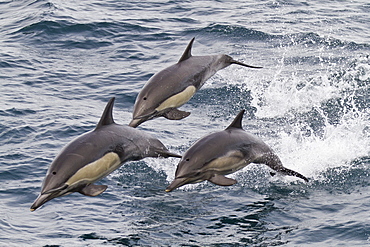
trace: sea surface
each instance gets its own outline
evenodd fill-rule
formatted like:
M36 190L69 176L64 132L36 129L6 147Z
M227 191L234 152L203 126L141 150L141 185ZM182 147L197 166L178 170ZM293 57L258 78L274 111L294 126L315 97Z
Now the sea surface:
M368 0L297 1L293 0L263 1L228 0L180 1L176 0L124 1L0 0L0 246L370 246L370 4ZM226 128L241 109L246 109L243 123L245 130L258 136L274 149L286 167L295 170L311 179L308 183L296 178L280 176L271 177L268 166L252 164L230 176L239 182L233 186L223 187L206 182L182 187L170 193L164 191L173 178L178 162L177 158L161 159L148 158L140 161L128 162L98 183L109 185L107 191L96 197L87 197L77 193L52 200L34 212L28 210L40 191L42 181L52 160L69 141L95 127L109 99L115 96L114 117L118 124L129 124L135 99L141 88L153 74L178 61L188 43L194 36L193 55L227 54L240 61L264 68L253 69L232 65L218 72L181 109L192 113L180 122L160 118L146 122L137 128L157 136L172 152L183 154L198 138Z

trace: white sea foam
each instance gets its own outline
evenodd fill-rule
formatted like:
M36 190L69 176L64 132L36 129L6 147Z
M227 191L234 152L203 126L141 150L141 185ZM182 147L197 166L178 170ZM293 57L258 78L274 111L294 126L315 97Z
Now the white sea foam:
M368 58L359 58L347 67L339 66L330 67L313 76L305 77L295 71L288 73L288 69L280 65L270 76L266 75L262 77L256 76L243 68L235 67L231 69L220 71L219 77L226 78L223 82L232 85L237 85L246 90L251 90L253 99L251 105L257 109L255 116L260 123L269 122L268 126L273 129L266 132L275 132L273 136L265 135L261 138L275 150L285 166L311 178L318 179L321 173L331 168L340 167L349 167L354 159L370 155L370 144L369 109L359 107L356 103L357 92L362 90L366 83L358 83L370 78L370 70ZM149 162L153 169L166 172L168 182L173 181L178 159L158 160L154 159ZM330 105L325 110L326 103L333 99L338 99L340 108L335 120L330 119ZM306 117L313 111L318 119ZM283 119L284 124L278 123L274 126L276 119ZM220 86L216 81L211 81L212 87ZM316 130L312 125L319 125ZM193 185L189 188L197 187Z
M319 173L331 167L349 166L354 159L369 155L370 147L369 109L359 107L356 103L356 97L362 97L356 93L365 91L366 84L358 81L369 79L369 67L367 59L359 58L348 68L340 69L336 72L330 72L309 78L299 77L293 72L290 77L280 77L280 70L268 85L252 88L253 99L252 104L257 108L256 117L261 118L286 118L289 123L288 130L282 128L279 132L280 140L275 148L279 151L281 159L286 166L308 176L315 176ZM322 108L329 99L338 98L341 107L338 119L333 124ZM311 128L312 123L300 117L313 109L321 120L319 133Z
M298 126L290 133L280 132L281 141L280 146L280 155L283 162L286 166L310 177L315 176L329 168L344 166L350 166L351 162L357 158L369 155L370 139L370 134L368 124L366 121L364 114L355 114L357 117L352 118L348 116L344 117L340 124L336 126L331 125L325 126L323 136L318 136L314 135L308 136L304 136Z
M328 63L319 65L316 71L303 71L300 65L287 65L284 61L285 51L275 69L263 69L264 73L257 71L253 73L242 68L237 67L219 72L229 85L237 85L246 90L250 90L253 98L251 105L257 109L255 116L259 122L273 122L277 119L283 119L285 126L279 122L273 131L278 135L263 137L265 142L273 145L285 166L310 177L318 178L319 174L329 168L345 166L350 166L352 161L358 158L370 155L370 110L358 104L359 98L364 97L369 86L370 70L370 58L366 56L360 56L345 64ZM339 109L332 109L333 106L327 105L330 100L339 101L338 105ZM328 112L337 110L335 122L331 119ZM313 111L319 119L306 118ZM312 125L316 125L317 129L313 129Z

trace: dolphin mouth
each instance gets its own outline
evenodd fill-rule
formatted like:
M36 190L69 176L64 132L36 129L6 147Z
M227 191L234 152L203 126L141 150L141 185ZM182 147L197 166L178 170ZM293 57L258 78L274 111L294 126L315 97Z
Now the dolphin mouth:
M64 184L54 189L51 189L47 191L43 192L41 192L31 206L30 209L31 212L35 211L36 209L40 207L47 202L57 197L70 194L72 192L68 192L66 189L69 187L68 184Z
M166 189L165 191L168 192L170 192L177 188L178 188L186 184L187 184L188 178L175 178L171 183Z
M51 189L47 191L40 193L43 194L49 194L53 193L57 191L61 191L65 190L68 186L68 184L63 184L63 185L54 189Z
M30 208L31 213L32 212L36 210L38 208L42 206L42 205L56 197L55 194L40 194L36 199Z
M155 110L151 112L150 113L138 116L133 118L134 119L140 119L147 118L149 119L155 116L158 112L159 111Z
M156 117L158 113L158 111L154 110L156 111L151 112L151 113L135 117L133 117L133 118L129 124L130 127L134 127L135 128L137 127L142 123L148 120L152 119Z
M134 120L133 118L129 124L129 126L135 128L137 127L142 123L146 121L142 119L139 119L135 118Z

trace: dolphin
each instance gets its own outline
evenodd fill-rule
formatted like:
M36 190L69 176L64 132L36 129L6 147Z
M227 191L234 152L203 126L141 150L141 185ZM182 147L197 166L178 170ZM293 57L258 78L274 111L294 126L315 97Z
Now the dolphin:
M236 64L251 68L260 68L262 67L251 66L235 60L229 56L224 54L219 55L199 56L192 56L191 51L195 37L189 43L178 63L166 68L152 76L143 87L136 99L133 112L133 118L128 126L137 127L142 123L151 119L163 116L164 117L171 120L180 120L190 115L190 112L181 111L178 108L190 100L193 95L203 86L205 82L218 71L232 64Z
M138 160L148 157L176 157L180 158L181 156L170 152L159 140L148 134L143 131L127 126L119 125L115 123L112 115L113 106L115 98L111 98L106 107L98 124L95 129L78 137L64 147L51 164L43 181L40 194L29 209L33 211L54 198L70 194L76 192L89 196L96 196L102 193L107 189L107 185L96 185L95 182L103 178L118 168L127 161Z
M184 154L177 167L175 178L170 185L166 188L166 193L186 184L197 183L207 180L217 185L226 186L230 186L236 183L236 180L223 176L236 172L251 163L264 164L276 171L285 175L295 176L308 182L307 178L299 173L284 167L278 156L273 152L271 148L267 145L259 138L243 130L242 125L242 118L245 110L242 110L225 130L208 135L195 142Z

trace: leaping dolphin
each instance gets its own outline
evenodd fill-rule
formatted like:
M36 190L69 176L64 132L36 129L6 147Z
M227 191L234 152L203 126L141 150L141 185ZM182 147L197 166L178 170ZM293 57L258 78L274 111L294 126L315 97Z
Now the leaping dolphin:
M190 100L193 95L204 85L205 81L215 74L218 71L232 64L236 64L251 68L262 68L260 67L251 66L235 60L229 56L224 54L219 55L199 56L192 56L191 51L194 40L194 37L188 45L178 63L166 68L152 76L141 90L136 99L133 112L133 118L129 125L133 127L137 127L142 123L151 119L163 116L164 117L171 120L180 120L190 115L190 112L178 110L178 108Z
M307 178L299 173L284 167L278 156L259 138L243 130L242 125L242 118L245 110L242 110L236 117L232 123L225 130L211 134L202 138L192 145L185 153L179 163L175 174L175 178L171 184L167 187L166 192L169 192L186 184L197 183L207 180L217 185L226 186L231 186L238 181L224 176L235 172L243 168L251 163L264 164L281 174L299 177L307 182Z
M170 152L159 140L148 134L140 130L127 126L119 125L114 122L112 111L115 98L111 98L106 107L99 122L94 130L84 134L78 137L63 148L51 164L43 181L41 192L31 207L32 212L48 201L54 198L70 194L76 192L89 196L96 196L104 192L108 186L105 185L95 185L94 183L103 178L118 168L127 161L138 160L148 157L181 157L181 156Z

